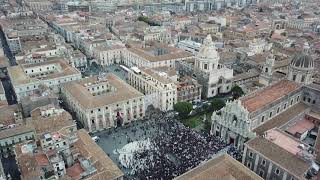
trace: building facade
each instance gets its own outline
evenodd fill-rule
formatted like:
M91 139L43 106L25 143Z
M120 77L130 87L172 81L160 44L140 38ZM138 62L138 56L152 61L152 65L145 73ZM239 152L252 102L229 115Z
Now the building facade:
M149 95L150 99L150 104L152 104L155 108L159 108L161 111L165 111L172 110L174 105L177 101L177 87L172 77L170 77L169 71L173 72L173 76L176 76L175 71L172 69L164 67L160 68L147 68L139 67L141 68L134 67L128 70L128 81L130 85L134 87L145 95Z
M93 77L87 78L77 81L70 82L63 85L61 89L62 97L64 100L75 113L79 120L89 132L93 132L98 131L112 127L122 126L123 125L144 117L145 111L144 95L123 81L113 74L109 74L105 75L102 75L98 77Z

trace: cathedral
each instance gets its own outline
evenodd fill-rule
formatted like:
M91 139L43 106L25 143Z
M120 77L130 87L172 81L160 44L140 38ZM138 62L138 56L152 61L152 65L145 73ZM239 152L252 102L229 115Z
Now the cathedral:
M227 102L225 107L218 112L214 112L212 116L212 121L211 134L221 137L226 142L234 145L241 150L243 149L243 144L250 139L254 138L257 134L261 134L270 129L281 126L286 122L290 120L290 115L293 118L299 117L300 115L313 110L319 111L320 105L320 84L314 84L312 77L314 73L314 61L305 49L304 52L295 54L291 59L287 72L286 78L275 81L272 78L272 69L274 62L274 58L272 54L268 57L259 81L266 85L266 86L256 91L242 97L234 101Z

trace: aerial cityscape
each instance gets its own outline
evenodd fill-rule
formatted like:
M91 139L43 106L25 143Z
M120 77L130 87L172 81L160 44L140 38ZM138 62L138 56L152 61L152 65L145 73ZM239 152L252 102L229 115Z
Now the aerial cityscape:
M0 0L0 180L241 180L320 180L320 0Z

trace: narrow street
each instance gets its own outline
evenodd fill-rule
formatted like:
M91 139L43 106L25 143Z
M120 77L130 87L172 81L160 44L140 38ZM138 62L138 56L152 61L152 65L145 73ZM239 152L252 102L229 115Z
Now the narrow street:
M9 105L15 104L17 103L15 95L11 82L10 78L7 75L6 78L2 78L1 81L3 85L5 92L6 97ZM4 53L9 60L11 66L13 66L17 65L14 55L11 52L2 30L2 28L1 27L0 34L1 42L4 52Z

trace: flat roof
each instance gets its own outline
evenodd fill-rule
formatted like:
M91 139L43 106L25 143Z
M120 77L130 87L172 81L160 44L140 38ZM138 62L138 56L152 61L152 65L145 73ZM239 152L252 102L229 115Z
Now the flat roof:
M34 129L32 125L28 124L27 125L23 125L17 126L13 128L3 129L5 130L0 130L0 139L3 139L15 136L22 134L28 133L30 132L34 132Z
M275 144L289 152L293 154L296 154L301 151L301 149L297 147L303 143L295 139L284 132L280 131L281 130L274 128L276 129L272 129L266 132L264 138L265 138Z
M102 83L106 82L110 84L114 88L117 90L109 92L101 95L94 96L90 93L85 85L90 83L94 83L98 81L98 77L97 76L86 78L76 81L68 82L63 84L63 88L77 101L85 108L92 108L101 107L106 105L128 100L134 98L143 97L144 95L140 92L132 87L115 75L109 73L104 76L106 80L101 82Z
M185 179L192 180L228 180L262 180L262 178L249 169L239 162L230 156L226 154L222 154L217 157L206 162L175 178L177 180L187 180Z
M258 133L256 134L262 136L264 133L265 132L276 127L280 127L290 121L298 115L308 109L309 107L305 104L301 102L289 108L285 111L268 121L254 129L253 128L253 132Z
M288 128L286 131L293 135L297 134L295 133L303 134L303 133L312 129L315 127L315 124L309 120L304 117L302 120L300 120L291 126L289 127Z
M8 73L10 77L12 84L16 86L18 85L31 83L31 82L44 80L67 76L77 74L81 75L80 74L80 72L75 68L69 65L62 59L55 59L47 61L31 64L26 64L8 67ZM31 68L48 65L52 65L50 64L55 64L59 65L62 69L58 72L55 72L51 74L46 75L45 77L41 77L41 79L36 78L32 78L28 75L25 73L25 69Z
M242 104L249 112L253 112L258 110L275 101L285 96L294 91L300 89L301 85L295 82L287 80L281 80L281 81L266 87L253 93L243 97L240 99Z
M252 149L262 155L266 158L277 164L277 165L286 170L297 177L302 178L307 170L308 170L310 166L309 163L296 155L288 151L269 140L259 136L245 143L251 149Z
M138 55L148 61L153 62L171 60L177 59L190 57L194 56L190 53L183 50L181 50L177 48L165 46L151 46L153 47L143 48L133 47L126 49L129 51L133 53ZM168 51L168 53L166 54L156 56L149 53L151 51L157 49L157 48L164 49Z
M162 83L167 84L174 83L169 77L176 75L176 72L174 68L167 67L149 68L140 67L139 69L146 74L152 77Z

